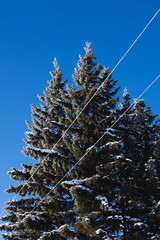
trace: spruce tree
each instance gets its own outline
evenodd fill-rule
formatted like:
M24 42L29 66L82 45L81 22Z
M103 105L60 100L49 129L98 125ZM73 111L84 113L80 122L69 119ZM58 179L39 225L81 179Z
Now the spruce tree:
M116 167L120 163L122 158L121 153L121 143L116 129L113 128L109 129L116 119L117 115L115 109L118 98L115 96L118 90L115 80L111 79L111 75L108 68L102 68L101 65L95 65L95 56L89 45L85 49L86 53L84 57L80 56L80 60L73 76L75 83L80 87L76 90L72 88L67 89L71 104L72 103L74 112L72 114L74 117L79 111L79 106L83 107L96 91L96 90L105 79L108 79L77 120L75 125L78 130L75 136L65 136L64 140L77 160L80 160L77 170L79 182L74 179L71 181L64 181L62 184L63 187L69 190L74 201L74 207L76 215L76 220L73 226L86 237L84 239L102 239L102 237L108 237L117 233L121 223L121 216L115 215L120 213L118 209L114 210L112 207L113 202L117 193L116 182L117 182L114 178ZM106 134L104 137L96 146L92 148L94 144L102 135L106 130ZM88 153L84 158L80 159L87 151Z
M18 200L12 200L6 203L8 206L4 208L8 214L1 219L8 222L0 226L4 230L8 232L1 235L6 239L40 239L38 238L45 239L49 236L55 239L61 239L60 235L57 233L57 229L67 221L67 223L73 212L69 210L72 203L68 204L68 196L65 191L60 186L55 193L51 192L45 199L43 199L48 193L63 176L72 164L68 157L66 149L62 144L53 150L51 149L61 136L66 127L63 123L65 117L63 109L65 103L63 103L62 95L64 92L65 82L62 82L62 75L56 58L54 62L55 71L51 72L52 80L48 82L49 85L44 92L44 96L39 96L40 101L42 102L39 107L32 105L32 124L27 121L27 125L30 131L26 133L25 146L23 152L26 155L38 161L34 164L22 165L23 169L19 170L12 168L12 171L8 172L13 180L21 182L16 187L12 186L5 192L10 193L14 193L20 196ZM40 200L43 200L40 205L36 207Z
M151 239L159 233L158 226L158 218L155 218L154 224L150 219L150 215L153 210L159 199L160 190L158 186L159 179L158 174L158 165L157 163L158 159L155 159L154 154L157 144L155 144L159 130L159 125L155 121L156 116L151 111L150 107L146 107L144 100L140 100L135 103L134 110L129 111L122 119L122 123L126 118L127 120L123 126L123 128L120 121L120 125L123 129L122 134L123 143L124 152L123 150L124 159L128 164L124 165L124 167L119 177L120 186L119 197L119 205L122 210L123 214L123 233L121 239Z
M135 223L133 226L134 232L140 238L149 239L158 233L159 224L158 221L155 225L155 228L153 228L153 223L149 220L150 212L159 201L160 193L158 185L159 180L157 172L158 168L157 161L160 161L157 159L155 159L153 153L154 153L155 143L159 129L159 125L157 125L155 121L156 117L152 112L150 107L146 107L144 100L139 100L135 105L133 123L133 127L135 131L134 138L134 144L132 144L133 153L132 160L134 160L134 167L132 173L131 184L133 188L130 194L131 198L130 205L130 213L138 219L139 219L139 223ZM151 178L150 170L152 167L152 176ZM155 162L155 164L152 163Z

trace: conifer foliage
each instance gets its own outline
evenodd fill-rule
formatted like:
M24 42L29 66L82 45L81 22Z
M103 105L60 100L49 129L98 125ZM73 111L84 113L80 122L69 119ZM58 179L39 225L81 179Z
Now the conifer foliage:
M144 100L135 101L135 105L126 111L130 106L130 97L127 89L125 88L121 104L117 107L119 99L117 95L119 88L116 80L112 79L110 70L96 63L96 59L89 43L86 43L84 58L80 54L78 63L73 75L74 85L68 85L63 81L60 66L55 58L54 63L55 70L51 73L52 79L48 82L48 86L45 90L43 96L38 95L40 102L40 107L32 105L32 123L26 122L30 132L26 132L25 145L22 153L35 160L36 163L22 164L22 170L13 168L8 173L12 179L17 182L17 186L10 186L6 193L14 193L18 195L17 200L10 200L5 207L7 214L0 219L4 222L0 227L4 239L13 239L17 240L28 239L46 240L51 239L96 240L100 239L107 240L117 239L128 240L139 240L160 239L160 185L160 145L159 124L150 107L146 107ZM123 117L111 128L113 124L125 111ZM92 98L101 84L102 85L97 94ZM77 163L76 167L66 175L66 174ZM85 106L85 109L79 114ZM105 133L104 137L100 138Z

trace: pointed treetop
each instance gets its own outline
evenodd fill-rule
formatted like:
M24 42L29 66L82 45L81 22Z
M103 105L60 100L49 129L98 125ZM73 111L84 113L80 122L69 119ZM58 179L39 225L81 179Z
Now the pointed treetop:
M58 63L57 58L54 58L53 64L56 70L57 67L59 67L59 61Z
M123 110L121 109L127 110L129 108L130 104L130 99L131 99L127 88L125 88L124 91L122 99L122 101L119 105L120 109Z
M88 52L92 51L90 47L91 46L91 42L86 41L88 42L86 42L86 47L84 47L84 51L85 49L86 53L90 53Z
M90 42L86 42L86 46L84 47L85 53L86 53L84 57L81 56L81 54L79 54L79 60L77 64L78 68L79 67L82 65L80 64L84 64L84 63L87 58L91 58L93 62L96 58L94 55L94 53L92 49L90 48L91 44Z
M72 76L74 80L75 83L79 86L83 85L87 79L88 74L91 73L92 73L93 69L96 65L95 61L96 57L95 58L94 53L90 47L91 43L87 42L85 48L84 46L85 54L83 58L80 54L79 56L79 60L75 69L75 71L73 75Z
M124 91L123 96L125 96L129 94L128 91L129 90L125 87Z
M85 45L84 49L86 53L84 58L85 60L85 57L89 57L93 58L93 61L96 59L94 55L94 53L90 46L91 46L91 43L87 41L86 43L86 47ZM81 57L80 55L80 59L81 61Z
M57 58L54 58L53 65L54 65L55 71L50 71L50 74L53 78L55 76L56 72L60 72L60 68L59 63L57 60Z

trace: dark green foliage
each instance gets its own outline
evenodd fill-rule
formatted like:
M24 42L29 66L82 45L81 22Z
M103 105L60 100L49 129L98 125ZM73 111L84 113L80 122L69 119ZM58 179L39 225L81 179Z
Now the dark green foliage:
M96 64L96 59L88 42L85 48L85 57L80 56L79 61L73 75L75 86L66 85L66 81L62 82L62 75L57 60L54 61L55 71L51 72L52 80L48 82L49 85L44 92L44 96L39 96L41 103L39 107L32 105L32 123L26 122L30 132L26 133L25 146L22 153L37 161L33 164L22 164L22 170L12 169L9 173L12 179L20 183L16 186L10 186L6 193L15 193L19 195L18 200L10 200L5 208L7 215L0 219L5 222L0 227L3 231L2 235L4 239L31 239L46 240L50 239L97 240L108 240L112 239L123 240L141 240L160 239L160 186L160 132L159 123L149 107L146 107L144 100L138 100L112 128L113 123L130 107L130 96L126 88L118 109L117 105L118 101L117 93L119 89L116 85L117 81L112 78L109 69ZM77 165L57 187L56 185L62 178L79 160ZM93 97L98 88L98 93ZM72 127L68 128L73 121ZM105 133L104 137L98 140ZM92 100L86 105L92 97ZM79 114L85 106L85 109Z

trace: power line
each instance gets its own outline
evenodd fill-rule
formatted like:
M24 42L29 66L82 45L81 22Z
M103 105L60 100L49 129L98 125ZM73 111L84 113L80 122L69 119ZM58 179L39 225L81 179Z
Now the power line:
M109 129L105 132L104 133L92 146L88 148L88 152L87 150L86 152L77 162L61 179L54 187L54 188L49 191L46 195L46 196L42 198L40 202L34 207L30 213L32 213L35 209L36 207L40 205L45 198L57 187L59 186L57 185L61 185L60 184L71 171L79 164L82 159L84 159L84 158L91 150L93 148L97 145L104 136L108 133L110 129L114 127L119 120L130 110L128 109L131 109L141 97L158 79L160 76L159 74L144 91L140 94L138 98L135 99L133 103L132 103L130 107L128 107L126 111L113 123Z
M56 143L50 150L54 150L54 149L60 141L61 141L68 131L73 125L78 118L84 110L89 104L95 96L107 81L111 75L116 69L125 57L136 43L141 36L145 31L154 19L159 12L160 10L160 8L154 15L151 19L143 29L138 36L130 46L125 53L118 62L115 66L111 71L108 76L103 82L97 89L96 91L81 110L77 116L70 125L67 129L62 135ZM43 160L39 166L33 172L29 178L24 184L22 187L14 197L12 200L12 201L15 200L16 196L18 196L20 192L21 192L25 185L27 185L29 181L37 171L45 160L46 160L49 155L49 152L46 157ZM5 210L4 209L0 215L1 217ZM73 170L72 167L71 169Z

